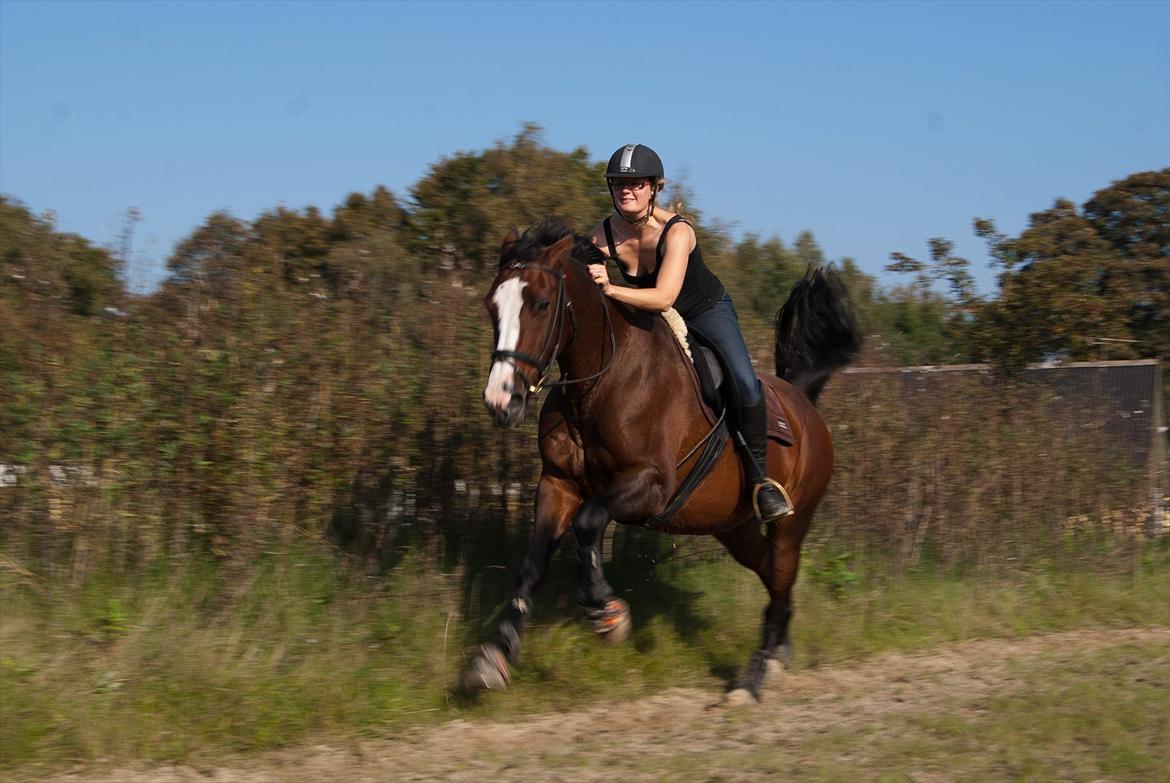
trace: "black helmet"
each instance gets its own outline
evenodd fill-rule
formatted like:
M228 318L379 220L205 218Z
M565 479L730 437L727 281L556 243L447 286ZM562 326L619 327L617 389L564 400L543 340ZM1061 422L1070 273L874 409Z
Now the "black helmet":
M645 145L631 144L619 148L614 152L609 161L606 172L607 179L618 178L646 177L657 180L664 178L664 168L660 158L654 151Z

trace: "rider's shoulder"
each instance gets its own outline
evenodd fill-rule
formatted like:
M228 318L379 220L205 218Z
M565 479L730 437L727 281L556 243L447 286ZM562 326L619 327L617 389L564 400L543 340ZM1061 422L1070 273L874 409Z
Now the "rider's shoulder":
M666 231L665 243L670 244L678 242L690 243L696 240L696 235L692 226L685 217L671 212L663 211L659 218L663 225L662 231ZM667 224L671 225L667 231ZM676 217L680 219L674 221ZM673 224L669 223L674 220Z
M608 244L605 237L604 225L604 221L600 221L589 234L589 241L596 247L601 250L602 253L608 257Z

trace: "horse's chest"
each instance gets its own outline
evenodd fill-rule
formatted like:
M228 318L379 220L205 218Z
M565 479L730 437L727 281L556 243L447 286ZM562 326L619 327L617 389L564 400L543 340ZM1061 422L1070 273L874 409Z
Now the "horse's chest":
M587 484L592 491L598 491L609 483L616 474L620 472L622 466L620 462L610 450L603 445L594 445L585 447L583 456L584 476Z
M648 462L659 463L660 459L648 453L645 437L631 430L612 432L601 430L595 430L587 434L583 441L584 446L582 454L585 480L592 492L600 491L625 471Z

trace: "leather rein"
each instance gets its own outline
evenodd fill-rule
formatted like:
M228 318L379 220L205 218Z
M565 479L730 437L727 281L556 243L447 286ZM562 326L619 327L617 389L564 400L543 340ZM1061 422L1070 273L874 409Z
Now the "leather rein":
M512 350L494 350L489 358L493 364L499 360L507 361L529 386L529 393L534 394L547 387L565 386L590 381L600 377L612 366L617 353L616 335L605 296L599 287L594 286L602 300L602 308L605 320L605 327L609 334L611 351L609 361L597 372L581 378L559 380L549 383L549 377L559 352L567 313L572 325L574 338L577 333L577 325L572 303L566 298L565 289L567 271L528 262L514 262L501 269L493 289L499 284L499 275L506 271L536 270L552 275L557 281L557 310L538 355ZM530 365L538 371L539 378L536 384L531 384L526 373L517 366L517 361ZM551 343L552 350L548 360L543 359Z

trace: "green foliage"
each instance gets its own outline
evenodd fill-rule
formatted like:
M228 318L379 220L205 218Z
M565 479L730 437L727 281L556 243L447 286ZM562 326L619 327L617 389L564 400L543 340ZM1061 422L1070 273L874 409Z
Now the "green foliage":
M1000 272L998 297L984 301L975 295L967 261L952 255L953 244L942 238L930 239L930 261L923 262L901 253L892 253L888 271L913 275L912 285L887 296L888 308L872 321L896 357L922 364L943 361L988 361L1010 368L1045 359L1089 360L1101 358L1141 358L1170 356L1170 169L1135 174L1097 192L1080 210L1071 202L1058 198L1051 209L1031 215L1028 227L1017 238L1001 234L990 219L975 219L975 233L984 239ZM949 298L934 292L940 283L948 284ZM892 334L909 337L903 346L891 339Z
M1059 199L1051 210L1032 215L1029 227L1016 239L998 238L990 222L982 223L980 233L988 240L993 254L1004 270L1000 278L1000 296L984 316L984 352L1014 365L1054 355L1075 359L1096 358L1096 338L1126 339L1125 312L1130 302L1122 299L1114 282L1121 269L1116 251L1068 201Z
M1000 234L991 220L976 220L975 227L1001 268L999 297L979 312L980 355L1012 365L1054 356L1077 360L1161 356L1170 355L1170 242L1167 238L1170 208L1170 169L1136 174L1096 193L1079 212L1073 203L1059 198L1051 209L1032 215L1027 229L1014 239Z
M42 307L78 316L95 316L106 306L117 304L122 298L121 283L118 278L119 262L103 250L94 247L82 237L56 232L50 218L34 217L25 207L5 197L0 197L0 300L5 310ZM20 319L26 313L13 312L4 314L4 326L10 325L8 318ZM47 326L48 317L36 325Z
M886 271L914 275L911 285L880 295L878 304L872 311L870 325L883 340L879 347L897 363L909 365L928 365L962 363L969 359L973 309L979 305L967 259L952 255L953 243L940 237L929 240L930 262L923 262L899 252L891 253L891 263L886 266ZM937 293L937 286L944 281L949 286L950 298Z
M844 597L849 587L859 579L859 575L850 569L850 562L853 558L853 554L849 552L843 552L835 555L826 557L823 561L815 564L811 571L814 578L823 589L834 597L839 599Z
M129 629L129 623L120 601L111 597L107 602L105 610L101 616L99 623L101 632L106 641L113 641L125 635Z
M582 147L566 155L541 145L542 130L528 123L509 145L501 143L481 153L457 155L433 165L430 173L413 187L412 228L415 234L412 248L423 256L427 268L476 270L491 266L498 259L500 242L512 227L533 225L548 215L560 216L582 231L590 229L612 208L604 183L604 164L589 164L587 151Z
M963 349L965 342L962 325L955 322L950 302L932 291L919 292L902 288L895 288L888 292L883 292L863 311L861 325L871 337L871 350L879 356L882 364L914 366L963 363L965 357Z
M783 293L788 291L804 273L805 265L798 253L787 248L781 240L775 237L762 242L756 235L748 234L743 240L735 244L730 254L728 268L719 270L719 274L724 283L733 293L733 298L750 313L766 321L772 321L783 299Z

